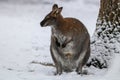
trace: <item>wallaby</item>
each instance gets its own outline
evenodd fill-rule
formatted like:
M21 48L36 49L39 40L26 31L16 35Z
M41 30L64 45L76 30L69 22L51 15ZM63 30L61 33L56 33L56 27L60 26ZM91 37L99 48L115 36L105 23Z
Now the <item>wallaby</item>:
M52 29L50 30L52 31L51 38L51 42L50 49L52 58L55 64L56 70L56 74L62 74L63 71L68 72L70 72L74 70L75 69L78 74L82 74L82 67L85 65L89 58L90 54L90 37L88 32L85 26L78 20L74 18L63 18L62 14L61 16L61 12L63 8L64 7L58 7L57 3L56 5L55 3L52 8L52 10L44 19L40 24L43 27L47 26L51 26Z

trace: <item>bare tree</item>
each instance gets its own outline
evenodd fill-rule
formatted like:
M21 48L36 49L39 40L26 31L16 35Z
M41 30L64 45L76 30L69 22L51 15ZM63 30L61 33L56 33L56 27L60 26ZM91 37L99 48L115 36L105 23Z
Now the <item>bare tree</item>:
M91 52L92 54L90 59L87 65L90 66L92 65L101 69L102 68L107 68L110 64L110 60L114 57L112 56L116 53L120 53L120 0L101 0L100 4L100 8L98 17L96 25L96 29L94 34L92 38L91 46L92 52Z

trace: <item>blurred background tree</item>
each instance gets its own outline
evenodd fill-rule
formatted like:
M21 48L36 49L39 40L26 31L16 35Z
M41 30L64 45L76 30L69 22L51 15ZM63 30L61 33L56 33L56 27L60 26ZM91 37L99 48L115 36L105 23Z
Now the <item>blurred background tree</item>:
M96 25L96 29L94 34L92 38L91 47L92 51L90 52L92 53L89 63L88 61L88 66L92 65L96 67L101 69L103 68L107 68L110 64L110 62L113 57L115 53L120 53L120 0L101 0L100 4L100 8L98 17Z

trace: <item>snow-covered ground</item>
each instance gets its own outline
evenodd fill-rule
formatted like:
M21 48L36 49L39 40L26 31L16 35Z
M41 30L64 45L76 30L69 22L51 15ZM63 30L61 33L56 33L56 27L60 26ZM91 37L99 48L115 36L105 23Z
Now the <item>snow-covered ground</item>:
M96 69L93 67L87 68L87 69L89 73L90 74L81 76L76 74L75 72L67 73L63 73L62 75L58 76L54 76L55 68L53 67L47 67L37 64L31 64L32 61L44 62L48 62L52 63L51 55L50 54L49 50L50 40L50 36L51 32L49 27L45 28L41 28L39 24L41 20L45 17L45 15L51 11L51 8L54 3L56 3L60 6L63 6L63 10L62 13L64 17L74 17L82 21L86 26L91 36L92 36L93 33L95 29L95 26L99 8L99 3L98 1L86 0L73 0L75 1L69 0L65 1L61 0L36 0L39 3L35 2L26 3L22 2L25 0L19 0L15 2L15 0L13 0L14 2L8 0L9 2L3 0L1 1L0 2L0 80L120 80L120 64L119 59L120 61L120 57L119 53L113 62L112 66L108 70L104 69L102 70ZM34 1L34 0L30 0L30 1Z

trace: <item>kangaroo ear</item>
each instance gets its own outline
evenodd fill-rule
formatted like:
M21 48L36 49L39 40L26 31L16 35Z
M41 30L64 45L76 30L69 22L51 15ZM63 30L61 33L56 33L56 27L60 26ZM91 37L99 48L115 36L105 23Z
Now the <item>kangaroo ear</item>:
M64 7L59 7L61 8L58 8L57 12L60 13L61 13L61 12L63 8Z
M58 8L58 5L56 4L54 4L52 8L52 10L54 10Z
M56 14L60 14L63 8L64 7L61 7L56 10Z

